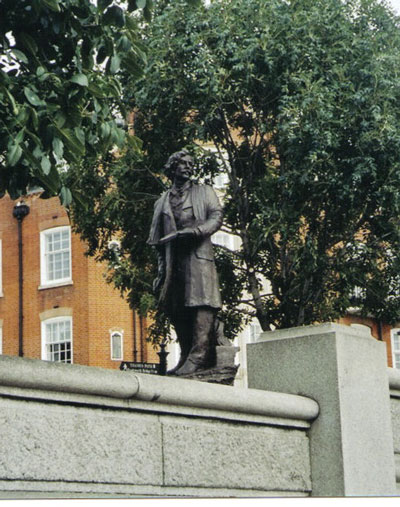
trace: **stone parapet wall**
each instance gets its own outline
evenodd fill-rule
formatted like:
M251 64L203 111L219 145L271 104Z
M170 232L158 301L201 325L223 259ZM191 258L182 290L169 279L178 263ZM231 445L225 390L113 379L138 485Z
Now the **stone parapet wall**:
M400 494L400 371L395 370L392 368L388 368L389 385L390 391L391 410L392 422L393 436L395 460L396 482L398 494Z
M259 342L249 345L247 351L250 389L211 384L186 379L163 377L74 365L56 364L37 360L0 356L0 498L67 497L169 497L374 496L393 496L400 494L400 372L387 368L385 345L364 332L337 324L324 324L262 334Z
M307 431L318 413L318 404L306 397L208 384L186 380L60 364L3 356L0 360L0 449L0 498L11 498L99 496L103 497L172 496L232 497L263 496L306 496L311 492L310 458Z

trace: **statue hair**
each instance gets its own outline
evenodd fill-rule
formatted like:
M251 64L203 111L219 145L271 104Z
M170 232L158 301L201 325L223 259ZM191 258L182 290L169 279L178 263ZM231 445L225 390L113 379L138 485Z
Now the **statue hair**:
M171 180L173 180L175 172L176 166L180 159L184 157L189 155L192 158L188 152L188 151L184 149L179 151L172 154L168 159L163 169L167 177ZM193 166L193 161L192 164Z

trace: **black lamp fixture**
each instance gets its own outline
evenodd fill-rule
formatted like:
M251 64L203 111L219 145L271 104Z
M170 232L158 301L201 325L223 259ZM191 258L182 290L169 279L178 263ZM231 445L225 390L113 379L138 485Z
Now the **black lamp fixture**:
M19 357L23 357L23 254L22 231L22 222L25 217L29 214L30 209L28 205L21 199L13 208L13 216L17 219L18 223L18 247L19 269L19 341Z
M29 214L30 210L29 206L22 200L21 200L14 206L13 211L13 216L20 222Z

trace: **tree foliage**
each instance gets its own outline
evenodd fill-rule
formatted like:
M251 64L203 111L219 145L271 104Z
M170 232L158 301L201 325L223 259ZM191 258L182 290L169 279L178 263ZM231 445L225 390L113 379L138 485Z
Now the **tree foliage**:
M125 98L135 109L135 132L143 141L144 156L132 164L122 159L110 164L109 180L100 193L92 192L93 213L83 221L77 216L81 232L91 241L92 251L105 258L110 255L99 239L120 232L123 245L120 266L114 271L117 284L128 290L135 305L144 299L153 305L148 287L154 273L154 259L145 244L154 197L161 189L160 169L170 153L185 146L195 154L202 178L211 179L224 170L229 178L224 199L226 229L242 240L238 251L218 250L227 315L237 328L243 315L257 315L263 329L293 326L334 319L356 304L365 315L370 313L390 322L400 319L400 221L400 80L400 46L399 21L385 3L372 0L214 0L209 7L201 6L189 12L181 1L161 6L144 39L149 52L144 77L134 84L127 75L124 88ZM89 178L95 181L105 175L91 172ZM244 309L238 312L238 301L247 300ZM354 301L354 287L361 297ZM112 180L112 193L105 190ZM215 146L217 155L206 146Z
M135 147L135 140L127 137L116 119L125 115L119 76L121 66L129 70L131 78L137 78L141 73L145 55L138 39L138 8L143 7L146 18L150 16L151 0L131 0L127 3L117 0L98 0L97 5L90 0L3 0L0 4L0 197L7 191L13 199L25 193L28 187L38 185L46 190L43 197L59 194L63 203L69 206L73 194L78 199L85 191L70 179L69 188L64 181L63 174L70 166L79 167L83 160L95 160L115 146L122 147L128 141Z

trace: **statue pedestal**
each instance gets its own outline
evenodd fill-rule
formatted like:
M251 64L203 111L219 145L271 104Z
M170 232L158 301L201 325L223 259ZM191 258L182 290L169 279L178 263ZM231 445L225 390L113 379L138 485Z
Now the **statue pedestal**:
M211 368L188 375L179 376L179 378L191 379L205 382L228 385L233 385L234 380L240 365L235 364L235 355L241 348L228 345L221 345L216 347L216 364Z

